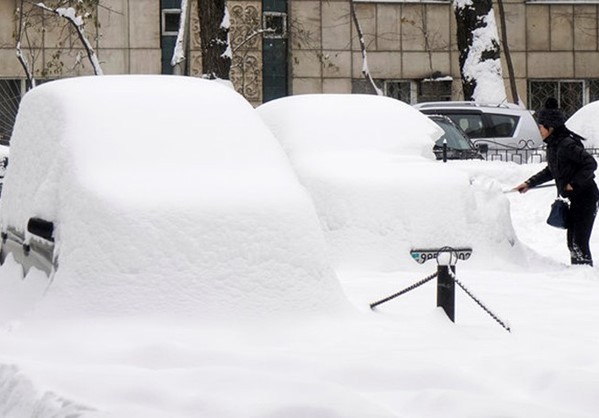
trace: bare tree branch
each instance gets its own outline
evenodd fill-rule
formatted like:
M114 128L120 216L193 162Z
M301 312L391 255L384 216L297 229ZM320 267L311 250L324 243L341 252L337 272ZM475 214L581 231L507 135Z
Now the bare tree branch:
M85 34L83 17L75 15L75 11L72 7L66 8L52 8L47 6L43 3L30 3L37 7L54 14L67 20L72 25L76 32L87 53L88 58L92 66L95 75L103 75L103 72L94 49Z
M368 66L366 46L365 47L364 36L361 27L356 14L353 0L350 0L350 9L353 21L357 31L359 39L363 62L362 73L369 82L375 91L377 95L384 96L383 92L375 83L370 73Z
M23 68L26 75L29 88L34 88L36 83L34 76L27 58L23 52L21 46L22 39L24 31L24 16L23 5L24 1L21 0L19 10L19 23L17 39L16 46L16 55L19 62Z
M502 36L502 42L503 50L506 61L509 81L512 98L513 103L519 103L520 101L517 89L515 78L513 65L507 37L506 23L504 7L503 0L497 0L498 7L500 19L500 23Z
M183 74L182 63L186 60L185 53L185 41L187 30L187 22L188 4L188 0L181 0L181 11L179 24L179 28L173 54L171 61L171 65L174 69L174 74L180 75Z

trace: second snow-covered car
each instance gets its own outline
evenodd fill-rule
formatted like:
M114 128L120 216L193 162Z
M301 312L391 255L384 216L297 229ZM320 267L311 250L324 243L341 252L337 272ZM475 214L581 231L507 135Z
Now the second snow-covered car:
M441 164L434 159L433 146L443 133L440 126L408 104L388 97L352 94L293 95L268 102L257 108L258 112L282 144L299 178L311 195L317 209L334 264L341 269L378 270L389 271L406 268L406 263L414 263L409 251L415 248L470 247L477 248L469 263L474 264L478 256L496 252L496 243L502 243L508 254L518 250L513 230L504 227L511 224L508 202L501 190L472 178L467 172L451 164Z

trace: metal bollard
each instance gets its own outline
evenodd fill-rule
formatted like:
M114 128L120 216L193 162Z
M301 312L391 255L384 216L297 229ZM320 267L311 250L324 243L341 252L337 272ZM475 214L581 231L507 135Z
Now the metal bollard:
M451 274L455 275L455 265L438 265L437 284L437 307L442 307L446 314L452 322L455 322L455 282Z
M442 158L443 156L442 160L445 164L447 161L447 141L445 138L443 141Z
M436 249L415 249L411 250L411 254L415 261L421 264L432 259L436 259L438 265L437 272L437 306L442 308L451 321L455 323L455 284L456 270L455 265L458 260L467 260L472 255L472 248L460 248L444 247Z

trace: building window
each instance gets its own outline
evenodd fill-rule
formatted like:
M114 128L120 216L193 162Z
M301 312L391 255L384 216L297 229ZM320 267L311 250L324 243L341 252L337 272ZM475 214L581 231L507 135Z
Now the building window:
M599 100L599 80L589 80L589 103L595 101Z
M353 78L352 81L352 91L351 89L352 94L377 94L376 90L373 87L370 82L364 78ZM384 89L384 80L375 79L374 82L379 89Z
M179 9L162 9L162 36L177 36L178 34L180 24L181 10Z
M264 11L263 14L263 20L264 38L268 38L277 39L286 38L287 34L287 13L282 12Z
M0 79L0 144L7 145L10 139L14 125L23 89L22 81L18 79Z
M412 81L406 80L386 80L383 85L384 91L385 96L391 97L402 101L409 104L414 104L416 101L417 92L416 83Z
M568 118L572 115L585 104L595 100L599 99L599 80L530 80L529 85L528 102L529 108L536 111L542 108L546 100L551 97L556 98L560 107Z
M452 79L449 77L441 77L437 78L425 79L419 83L419 89L418 102L441 101L451 101L452 97Z

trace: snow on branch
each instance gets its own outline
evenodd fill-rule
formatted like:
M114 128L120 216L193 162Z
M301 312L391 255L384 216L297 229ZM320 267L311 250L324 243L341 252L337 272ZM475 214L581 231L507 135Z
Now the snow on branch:
M24 70L29 84L29 88L32 88L36 86L36 81L32 69L26 56L23 52L21 45L22 40L24 32L24 18L23 3L22 0L19 9L19 23L17 40L16 47L16 55L19 62Z
M367 53L364 38L363 32L359 23L355 9L353 0L350 0L350 6L352 18L354 22L359 39L363 62L362 69L362 73L369 82L375 91L377 95L382 96L384 95L382 91L375 83L370 73L368 66Z
M187 27L188 0L181 0L181 10L179 26L174 52L171 61L171 66L175 67L182 63L186 59L184 47L185 43L185 36Z
M82 17L76 15L75 9L71 7L65 8L61 7L57 8L52 8L47 6L42 2L34 4L37 7L54 14L67 20L73 27L76 31L81 42L86 50L89 60L96 75L104 75L96 54L84 31L84 21Z

